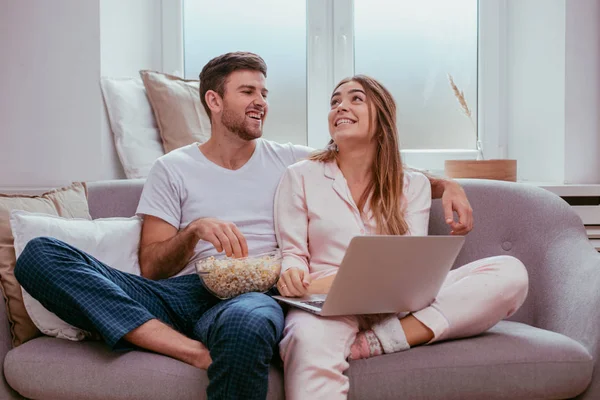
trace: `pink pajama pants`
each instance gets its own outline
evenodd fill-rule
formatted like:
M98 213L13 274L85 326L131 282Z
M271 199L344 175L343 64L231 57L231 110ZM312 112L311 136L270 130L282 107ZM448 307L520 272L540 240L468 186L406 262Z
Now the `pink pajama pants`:
M435 301L429 306L412 315L433 331L434 337L429 343L444 340L468 337L479 334L489 329L502 319L510 316L523 304L528 291L528 275L524 266L518 259L508 256L498 256L479 260L450 271ZM280 351L284 364L284 371L286 398L291 400L304 399L346 399L349 387L349 380L343 373L350 366L346 360L350 352L350 348L358 332L358 320L355 316L333 317L321 317L296 309L291 309L286 318L284 336L280 344Z

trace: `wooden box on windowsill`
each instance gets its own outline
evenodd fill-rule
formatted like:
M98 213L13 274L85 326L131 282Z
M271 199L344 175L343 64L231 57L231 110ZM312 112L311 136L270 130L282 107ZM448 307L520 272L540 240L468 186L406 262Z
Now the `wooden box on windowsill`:
M517 178L517 162L513 159L495 159L491 160L445 160L445 175L451 178L464 178L485 179L500 180L516 182Z

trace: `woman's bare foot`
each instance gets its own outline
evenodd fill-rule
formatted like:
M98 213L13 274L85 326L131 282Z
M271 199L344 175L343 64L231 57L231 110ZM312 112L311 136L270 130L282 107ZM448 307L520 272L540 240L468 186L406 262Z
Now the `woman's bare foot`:
M408 344L412 347L429 342L430 340L434 338L434 333L426 326L411 314L410 314L400 319L400 323L405 334Z

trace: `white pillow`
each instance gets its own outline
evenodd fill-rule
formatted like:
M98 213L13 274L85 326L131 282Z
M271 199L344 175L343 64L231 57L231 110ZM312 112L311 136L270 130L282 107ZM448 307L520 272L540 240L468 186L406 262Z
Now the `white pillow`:
M112 132L113 132L116 149L128 179L147 177L149 171L155 160L164 154L163 146L159 131L152 108L147 97L144 85L140 78L117 78L101 77L101 84Z
M34 238L41 236L53 237L69 244L89 254L106 264L116 269L133 274L140 275L140 269L138 261L138 251L142 222L141 217L121 218L108 218L92 220L78 219L71 219L39 213L34 213L18 210L11 211L10 222L14 240L15 253L18 258L29 241ZM24 305L31 319L37 328L46 335L75 341L82 340L90 334L65 322L49 311L23 289L22 290Z

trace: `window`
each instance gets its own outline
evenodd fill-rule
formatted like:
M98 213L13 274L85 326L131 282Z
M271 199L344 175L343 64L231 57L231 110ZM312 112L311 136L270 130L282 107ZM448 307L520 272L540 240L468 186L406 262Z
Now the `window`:
M329 139L326 120L329 97L334 86L339 80L355 73L365 73L381 81L393 94L397 102L400 139L405 161L420 168L442 170L444 158L475 158L478 126L487 157L501 156L502 139L498 129L502 106L502 63L496 63L501 58L504 0L394 0L295 0L291 1L257 0L250 3L240 0L179 0L179 5L173 6L177 1L163 2L163 30L181 29L183 33L183 45L163 40L163 51L171 60L164 60L164 65L173 65L173 48L181 46L181 64L187 78L196 78L203 65L211 58L228 51L247 50L260 54L269 65L270 114L265 129L265 137L282 142L290 141L315 147L323 147ZM448 73L462 92L472 113L471 119L465 116L449 84ZM173 7L179 7L179 14L172 12ZM175 40L182 35L171 35Z
M370 75L381 81L391 92L396 100L398 111L397 119L402 149L467 149L476 147L477 71L477 0L405 0L392 2L385 0L354 0L354 54L355 72ZM449 84L448 74L452 75L456 85L464 92L467 104L472 111L473 124L462 112Z
M183 7L184 51L184 69L186 78L196 79L203 66L213 57L227 52L240 50L254 52L264 58L268 66L269 114L264 130L264 137L277 141L306 144L307 118L306 61L306 1L255 0L251 1L233 0L218 1L206 0L184 0Z

